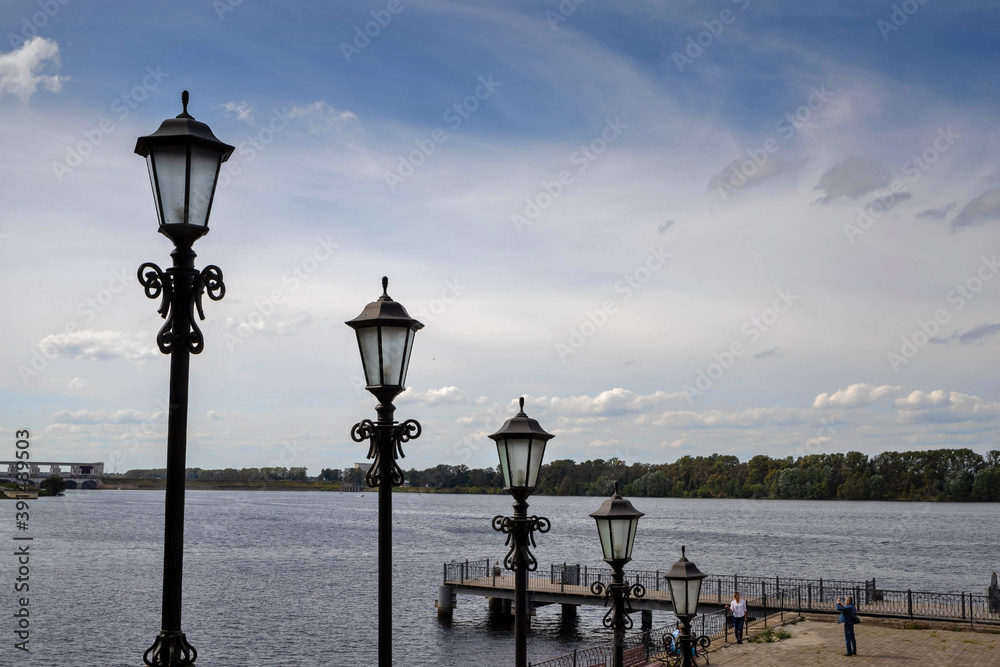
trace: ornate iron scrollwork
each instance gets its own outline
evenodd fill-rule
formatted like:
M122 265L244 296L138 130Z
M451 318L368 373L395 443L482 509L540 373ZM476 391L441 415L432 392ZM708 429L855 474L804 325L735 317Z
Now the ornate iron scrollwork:
M192 294L190 308L190 321L192 330L188 337L188 347L192 354L199 354L204 348L204 338L197 322L205 319L202 304L202 295L206 292L211 300L218 301L224 297L226 289L221 269L215 265L207 265L195 279L192 288ZM197 311L198 319L195 318L195 310Z
M173 351L176 341L172 330L177 308L188 307L190 328L184 342L188 350L193 354L199 354L204 348L204 338L197 322L205 319L202 303L202 296L206 291L211 300L216 301L223 299L226 290L221 269L214 265L207 266L193 279L189 304L178 304L176 297L178 291L174 281L178 278L173 274L165 272L156 263L146 262L139 267L137 274L138 279L143 288L148 299L161 299L157 312L165 321L156 338L158 349L165 354L169 354Z
M537 548L534 537L534 532L547 533L551 526L549 519L533 515L521 518L498 515L492 519L492 526L495 531L503 533L507 536L505 546L510 546L509 551L504 560L505 569L516 570L523 568L528 572L537 570L537 561L529 548Z
M415 420L407 420L399 424L390 425L384 431L380 431L380 425L366 419L352 426L351 437L356 443L368 440L370 444L366 459L374 459L373 464L366 474L365 479L366 484L371 487L378 487L383 475L388 475L392 486L401 486L404 482L403 472L397 461L405 456L401 444L417 438L422 434L422 426ZM391 441L389 445L391 456L387 462L383 460L379 443L380 432L388 431Z
M197 658L197 650L188 643L184 634L178 631L168 632L163 631L158 635L153 645L146 650L143 655L144 663L150 667L179 666L193 665Z
M641 584L615 583L606 584L600 581L591 583L590 589L593 595L604 596L605 600L604 606L610 606L602 621L605 627L614 628L617 616L620 620L623 630L629 630L634 626L630 616L632 612L630 601L631 597L642 598L645 594L645 588ZM614 598L616 589L620 589L622 598L621 610L616 606Z
M173 336L172 332L173 314L171 307L173 300L173 289L171 280L155 263L147 262L141 265L137 272L138 279L143 288L148 299L162 298L157 312L165 321L158 333L156 339L159 350L165 354L170 354L172 348Z

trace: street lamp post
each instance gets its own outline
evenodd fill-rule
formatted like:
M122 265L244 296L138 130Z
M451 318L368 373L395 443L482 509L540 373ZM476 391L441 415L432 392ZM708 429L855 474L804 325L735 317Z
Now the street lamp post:
M528 596L527 591L528 572L537 570L537 561L528 546L535 547L534 532L547 533L551 525L547 518L527 515L528 504L526 500L537 487L540 469L547 441L554 437L524 413L524 397L519 398L520 412L508 420L498 432L488 436L496 442L506 489L514 499L514 516L496 515L492 521L493 529L507 535L505 546L511 547L504 560L504 567L515 572L515 667L527 667Z
M682 556L665 576L669 586L671 601L675 615L681 621L682 627L679 639L683 667L691 667L693 663L691 654L692 646L691 622L697 613L702 582L708 575L698 570L697 566L686 558L684 545L682 547Z
M620 495L616 481L613 496L603 502L600 508L590 515L596 521L605 562L613 568L612 582L609 586L600 581L592 583L591 590L595 595L605 594L605 604L612 603L603 620L604 626L613 629L613 667L623 667L624 632L632 627L630 597L642 598L646 591L641 584L627 584L624 580L623 567L630 561L638 520L645 514L636 510L631 503Z
M410 355L415 334L423 325L411 317L400 303L393 301L387 294L388 278L382 277L383 296L366 306L360 315L346 324L354 329L357 337L366 381L366 389L378 399L376 422L363 420L352 427L351 436L355 442L370 441L367 458L375 459L365 478L367 485L378 489L378 667L392 667L392 488L404 484L403 472L396 460L403 455L402 444L420 436L421 425L413 419L395 423L393 399L404 390Z
M173 266L164 271L154 263L143 263L138 270L138 279L149 299L161 299L158 312L165 321L156 338L160 352L170 355L169 406L167 431L167 465L161 631L152 645L143 654L145 665L161 667L192 665L198 653L187 641L181 629L185 470L190 355L203 351L204 339L193 313L203 320L202 296L206 291L211 300L220 300L225 293L222 270L211 264L199 272L194 265L193 243L206 233L220 167L235 148L218 140L207 125L187 114L188 91L182 93L183 111L176 118L164 120L157 132L137 140L135 152L146 158L161 232L174 243Z

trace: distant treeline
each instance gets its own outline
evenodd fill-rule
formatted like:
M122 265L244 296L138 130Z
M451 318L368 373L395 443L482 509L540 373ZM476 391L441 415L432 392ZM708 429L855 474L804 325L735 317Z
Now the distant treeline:
M992 450L984 457L968 449L939 449L913 452L887 452L871 457L858 452L780 458L758 455L745 462L728 455L685 456L672 463L656 464L635 463L628 465L618 459L585 461L557 460L542 466L538 494L609 496L614 481L619 481L626 496L654 497L898 500L1000 501L1000 451ZM497 469L470 469L465 466L440 465L423 471L411 470L405 474L409 485L441 490L493 492L503 488L502 476Z
M216 469L186 468L186 480L221 481L306 481L307 467L266 467L264 468L250 468L236 469L232 468ZM123 477L135 479L166 479L166 469L134 469L126 472Z
M577 463L566 458L542 465L538 494L603 497L611 493L613 482L619 481L624 495L642 497L898 500L1000 501L1000 450L992 450L984 457L968 449L939 449L909 452L884 452L873 457L857 452L780 458L758 455L745 462L729 455L685 456L671 463L657 464L636 463L629 465L618 459L593 460ZM479 469L442 464L425 470L412 469L405 473L407 486L443 492L468 493L498 493L504 486L499 468ZM187 478L208 481L250 481L307 480L305 467L213 470L187 468ZM362 485L363 472L356 468L340 470L324 468L316 480ZM125 477L153 479L165 478L165 469L127 471Z

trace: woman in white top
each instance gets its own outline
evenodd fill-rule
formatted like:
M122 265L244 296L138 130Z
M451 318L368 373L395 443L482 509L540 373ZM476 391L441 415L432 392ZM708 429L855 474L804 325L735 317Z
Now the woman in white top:
M746 618L746 602L742 600L739 592L734 592L732 602L725 607L732 612L733 616L735 633L738 644L742 644L743 631Z

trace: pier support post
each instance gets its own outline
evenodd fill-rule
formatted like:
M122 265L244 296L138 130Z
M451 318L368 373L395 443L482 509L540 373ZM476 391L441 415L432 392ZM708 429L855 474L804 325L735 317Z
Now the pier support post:
M641 630L646 631L650 630L652 627L652 610L641 610Z
M563 620L569 620L577 618L577 609L578 605L572 604L566 604L564 602L561 606L562 616Z
M451 618L454 609L457 603L457 595L451 586L443 585L438 587L438 594L435 603L437 610L437 614L439 618Z

